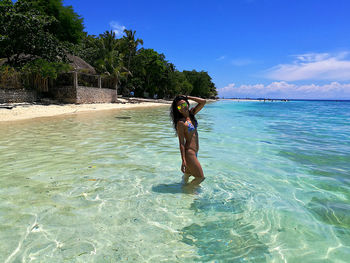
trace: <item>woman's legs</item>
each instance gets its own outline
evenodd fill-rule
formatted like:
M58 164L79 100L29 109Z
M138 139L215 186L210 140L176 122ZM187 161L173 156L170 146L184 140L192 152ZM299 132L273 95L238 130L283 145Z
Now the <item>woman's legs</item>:
M195 177L195 179L190 182L194 184L198 184L200 183L205 179L203 171L201 166L196 156L197 155L195 151L190 149L187 149L186 152L186 173L184 179L185 181L186 177L186 174L190 173L189 174ZM188 181L188 177L189 177L188 175L187 179Z

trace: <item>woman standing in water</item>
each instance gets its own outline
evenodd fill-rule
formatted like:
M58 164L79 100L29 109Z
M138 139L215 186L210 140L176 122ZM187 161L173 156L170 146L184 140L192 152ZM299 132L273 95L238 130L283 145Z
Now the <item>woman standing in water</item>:
M190 176L194 176L195 177L191 184L199 184L205 179L202 168L197 158L197 154L199 149L198 137L197 128L198 124L195 116L204 106L207 100L196 97L186 96L181 95L174 98L172 103L170 111L170 115L172 119L174 128L178 136L182 161L181 170L184 174L184 182L187 183ZM190 105L188 99L192 100L198 103L194 108L189 109Z

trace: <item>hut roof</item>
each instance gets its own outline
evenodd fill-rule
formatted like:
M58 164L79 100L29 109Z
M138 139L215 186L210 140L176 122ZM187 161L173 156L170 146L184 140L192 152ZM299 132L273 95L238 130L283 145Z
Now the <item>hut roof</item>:
M94 68L88 63L81 58L70 54L67 54L67 56L70 62L69 64L73 67L75 71L84 72L90 74L96 74L96 72ZM24 60L29 60L35 56L30 55L20 54L19 59ZM0 66L4 65L7 62L7 58L0 58Z
M73 66L74 70L78 71L82 71L86 73L92 74L96 74L96 72L94 68L88 63L81 58L70 54L67 55L67 56L70 61L70 65Z

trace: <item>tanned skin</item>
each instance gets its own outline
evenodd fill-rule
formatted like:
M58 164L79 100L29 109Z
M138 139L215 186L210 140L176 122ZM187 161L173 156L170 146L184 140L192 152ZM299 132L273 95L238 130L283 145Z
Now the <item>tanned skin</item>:
M197 129L192 131L188 131L189 123L193 124L190 118L188 104L186 107L182 107L179 111L184 117L178 121L177 126L177 132L179 140L179 144L181 155L182 161L181 170L184 174L184 182L188 184L189 177L194 176L195 178L191 181L190 185L198 185L205 179L201 165L196 156L197 151L198 153L199 147L198 134ZM198 103L195 107L191 109L194 116L203 108L206 103L206 100L201 98L189 96L187 98L194 101ZM186 103L183 99L177 102L177 106Z

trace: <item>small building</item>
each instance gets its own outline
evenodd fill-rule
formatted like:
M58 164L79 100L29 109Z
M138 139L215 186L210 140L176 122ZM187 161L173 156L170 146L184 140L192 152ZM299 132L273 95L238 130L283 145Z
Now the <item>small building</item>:
M89 64L79 57L72 55L68 55L73 71L61 74L55 79L44 79L34 75L32 78L25 77L15 71L10 74L4 74L0 76L0 103L29 102L33 102L48 99L64 103L111 103L117 101L117 79L112 76L107 76L97 75L95 69ZM0 66L6 62L6 58L0 61Z

